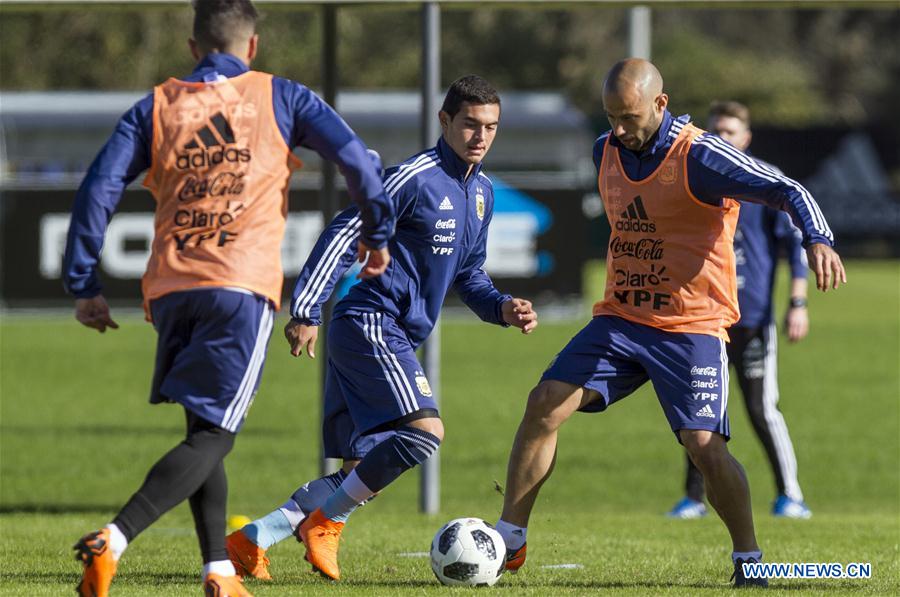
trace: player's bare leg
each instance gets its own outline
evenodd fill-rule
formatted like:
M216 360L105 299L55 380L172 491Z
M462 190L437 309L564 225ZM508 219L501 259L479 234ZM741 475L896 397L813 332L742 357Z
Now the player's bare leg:
M683 444L692 460L702 473L705 481L706 491L709 501L727 527L732 539L734 552L752 552L759 551L755 535L751 507L749 486L742 466L729 452L724 438L717 433L703 430L683 430L679 432Z
M510 542L511 537L505 532L509 527L525 529L539 491L552 472L556 459L558 428L578 409L599 397L597 393L566 382L550 380L542 382L532 390L527 401L526 410L517 432L509 459L503 511L498 527L508 546L508 569L515 572L524 562L525 550L524 539L519 546Z

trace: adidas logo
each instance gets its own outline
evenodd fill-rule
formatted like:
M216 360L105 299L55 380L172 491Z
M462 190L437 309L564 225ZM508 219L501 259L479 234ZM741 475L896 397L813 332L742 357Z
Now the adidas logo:
M712 410L709 404L705 404L698 412L697 410L696 416L711 418L715 418L716 416Z
M656 232L656 227L647 214L640 196L636 196L633 201L620 215L620 219L616 221L615 228L620 231L647 232L651 233Z
M236 142L233 130L223 114L219 112L210 118L209 123L196 131L193 138L182 148L188 152L176 155L176 168L181 170L207 168L226 162L236 163L247 162L251 161L251 154L249 148L226 147Z
M439 210L452 210L453 206L449 198L450 197L445 196L439 206Z

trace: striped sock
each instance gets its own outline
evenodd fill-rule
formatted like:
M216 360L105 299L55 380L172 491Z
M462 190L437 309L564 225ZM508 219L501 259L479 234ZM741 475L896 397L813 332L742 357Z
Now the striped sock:
M336 522L346 522L350 514L362 503L371 497L375 493L361 481L354 469L345 479L341 486L327 499L322 507L323 513L326 517Z
M323 513L333 521L344 522L359 505L387 486L407 470L424 461L436 451L440 443L439 439L431 433L409 426L404 426L397 429L394 434L374 447L347 477L336 492L328 499L323 507Z

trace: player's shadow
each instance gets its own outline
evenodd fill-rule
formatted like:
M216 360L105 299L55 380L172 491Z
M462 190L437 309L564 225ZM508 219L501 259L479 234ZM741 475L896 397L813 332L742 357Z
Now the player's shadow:
M135 571L123 573L117 576L117 580L137 584L144 584L157 587L163 584L176 584L197 585L198 574L190 573L182 573ZM31 571L29 572L3 572L2 577L6 582L15 581L48 583L73 584L77 583L81 577L81 572L65 572Z
M59 437L64 436L89 436L106 438L124 436L129 438L153 436L174 436L184 432L183 427L161 426L112 425L70 425L48 426L20 425L2 425L2 431L4 435L24 435L31 438L43 436Z
M403 588L423 588L436 586L437 580L433 579L425 580L416 579L374 580L361 578L359 579L341 580L340 585L354 586L359 588L374 587L381 587L402 589Z
M26 502L24 503L18 503L0 504L0 515L11 514L33 514L56 515L81 514L97 514L114 513L121 508L121 504L96 504L74 503L69 504L63 503L48 503Z
M184 426L142 426L109 424L95 425L70 425L48 426L26 425L0 425L3 434L25 436L32 438L38 436L72 436L70 435L101 437L105 438L123 436L130 438L155 436L176 437L184 434ZM242 437L248 436L281 437L296 437L296 431L292 429L277 428L266 426L249 426L242 432Z

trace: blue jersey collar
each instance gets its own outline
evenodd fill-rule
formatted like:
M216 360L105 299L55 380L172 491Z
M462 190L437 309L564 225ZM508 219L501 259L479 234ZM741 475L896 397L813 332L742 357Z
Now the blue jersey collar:
M668 134L675 119L667 109L664 112L661 124L659 128L652 138L652 142L647 149L637 152L625 148L614 134L610 134L610 143L621 150L632 151L632 153L640 157L652 155L662 150L667 150L673 140Z
M468 169L468 164L461 158L454 151L445 140L442 136L437 142L436 149L443 168L450 176L458 181L465 186L467 182L465 176ZM483 164L479 163L474 166L468 180L469 183L476 178L481 170Z
M218 53L214 52L206 55L203 59L198 62L190 76L190 80L214 80L217 74L227 77L234 77L249 71L249 67L245 63L235 56L227 53Z

